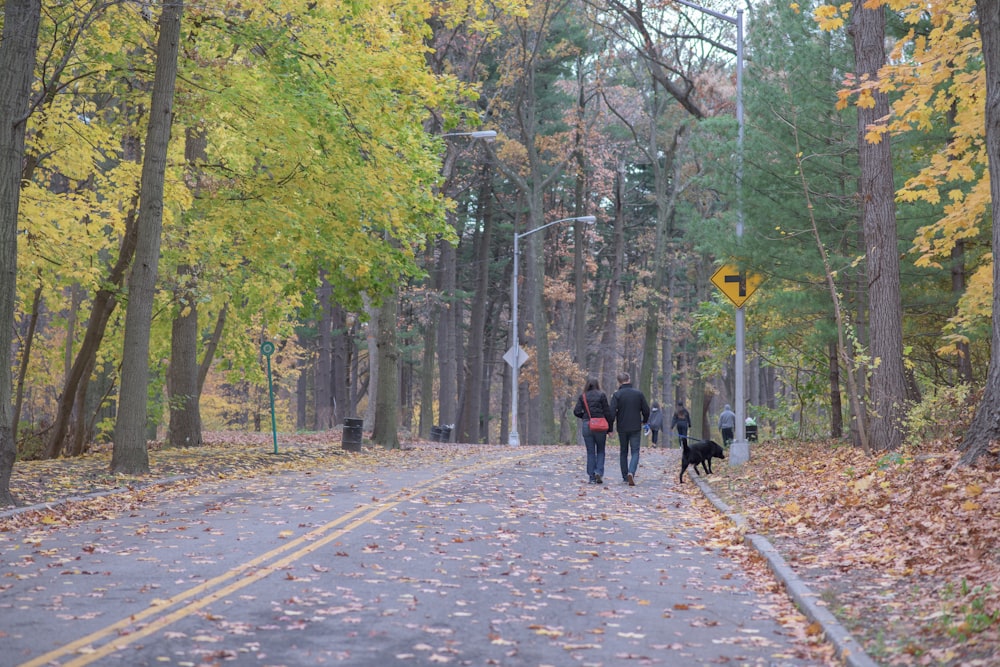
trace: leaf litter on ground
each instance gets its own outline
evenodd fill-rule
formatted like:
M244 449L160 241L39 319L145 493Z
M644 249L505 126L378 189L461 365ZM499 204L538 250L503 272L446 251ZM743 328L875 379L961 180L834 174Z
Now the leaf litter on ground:
M754 445L751 461L736 469L720 464L709 479L715 492L749 523L744 530L765 535L880 665L945 665L949 667L983 667L996 664L1000 650L1000 467L957 468L955 443L938 441L873 457L840 442L765 441ZM365 447L361 453L349 453L342 449L340 430L281 436L277 454L273 452L270 434L233 432L206 433L203 446L178 449L150 443L151 475L135 477L109 474L110 446L99 447L82 457L17 463L10 485L20 505L34 509L0 518L0 531L109 517L137 506L150 496L181 492L209 479L247 478L273 471L393 464L407 466L438 465L455 446L421 442L406 444L399 451ZM716 545L760 574L759 581L768 580L762 560L743 544L741 531L721 517L713 523ZM784 610L801 641L812 644L822 629L809 625L791 609Z
M881 665L946 665L952 667L981 667L1000 664L1000 470L997 466L957 467L956 443L940 440L873 456L840 442L765 441L753 446L750 462L739 467L720 466L710 480L713 490L748 522L746 530L767 536L789 564Z

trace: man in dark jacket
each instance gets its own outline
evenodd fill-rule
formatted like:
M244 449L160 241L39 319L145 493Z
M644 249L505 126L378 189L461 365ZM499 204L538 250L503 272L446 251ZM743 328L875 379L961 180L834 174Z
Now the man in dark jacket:
M617 377L620 386L610 399L609 406L618 432L620 445L620 464L623 480L631 486L636 485L634 480L638 467L642 432L643 425L648 421L650 410L646 397L639 389L633 387L630 382L630 375L622 370Z

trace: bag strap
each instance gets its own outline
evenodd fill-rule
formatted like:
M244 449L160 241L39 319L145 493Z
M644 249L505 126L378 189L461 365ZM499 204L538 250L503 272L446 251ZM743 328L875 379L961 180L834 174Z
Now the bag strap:
M588 415L588 418L592 418L591 412L586 398L586 394L584 391L581 395L581 397Z

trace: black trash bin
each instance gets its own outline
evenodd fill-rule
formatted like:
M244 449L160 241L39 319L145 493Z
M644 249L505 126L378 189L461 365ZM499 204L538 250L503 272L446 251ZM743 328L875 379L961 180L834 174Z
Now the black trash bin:
M441 426L441 436L439 442L445 443L450 442L452 427L447 425L445 426Z
M752 442L758 442L758 428L756 424L755 424L745 426L746 434L747 441Z
M430 438L432 442L441 442L442 429L437 426L432 426L430 433Z
M342 441L342 449L353 452L360 452L362 440L363 419L357 418L346 418L344 422Z

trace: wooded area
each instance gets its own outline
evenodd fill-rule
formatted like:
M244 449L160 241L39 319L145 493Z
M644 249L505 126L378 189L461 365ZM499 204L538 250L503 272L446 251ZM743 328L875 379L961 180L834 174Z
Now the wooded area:
M279 429L326 430L359 415L376 443L397 447L401 432L428 438L433 426L450 424L453 441L507 443L510 427L513 266L514 236L520 234L518 340L530 359L519 371L519 442L552 444L578 438L571 407L589 374L610 392L621 369L665 409L682 400L695 416L693 435L708 436L723 403L735 403L734 308L709 279L725 263L766 279L744 308L746 330L745 410L769 437L843 437L871 452L933 437L940 412L966 414L963 462L998 458L1000 371L992 351L1000 349L996 218L1000 211L1000 131L1000 8L991 0L885 0L851 4L739 0L414 2L261 1L139 2L5 0L0 60L0 348L11 350L0 380L0 505L12 502L7 484L16 459L80 454L96 439L114 441L113 472L144 473L146 440L161 437L178 447L200 445L202 429L267 429L270 420L267 366L260 345L270 342ZM737 32L732 18L744 11L746 23L743 98L737 100ZM740 101L745 109L742 141L735 111Z

